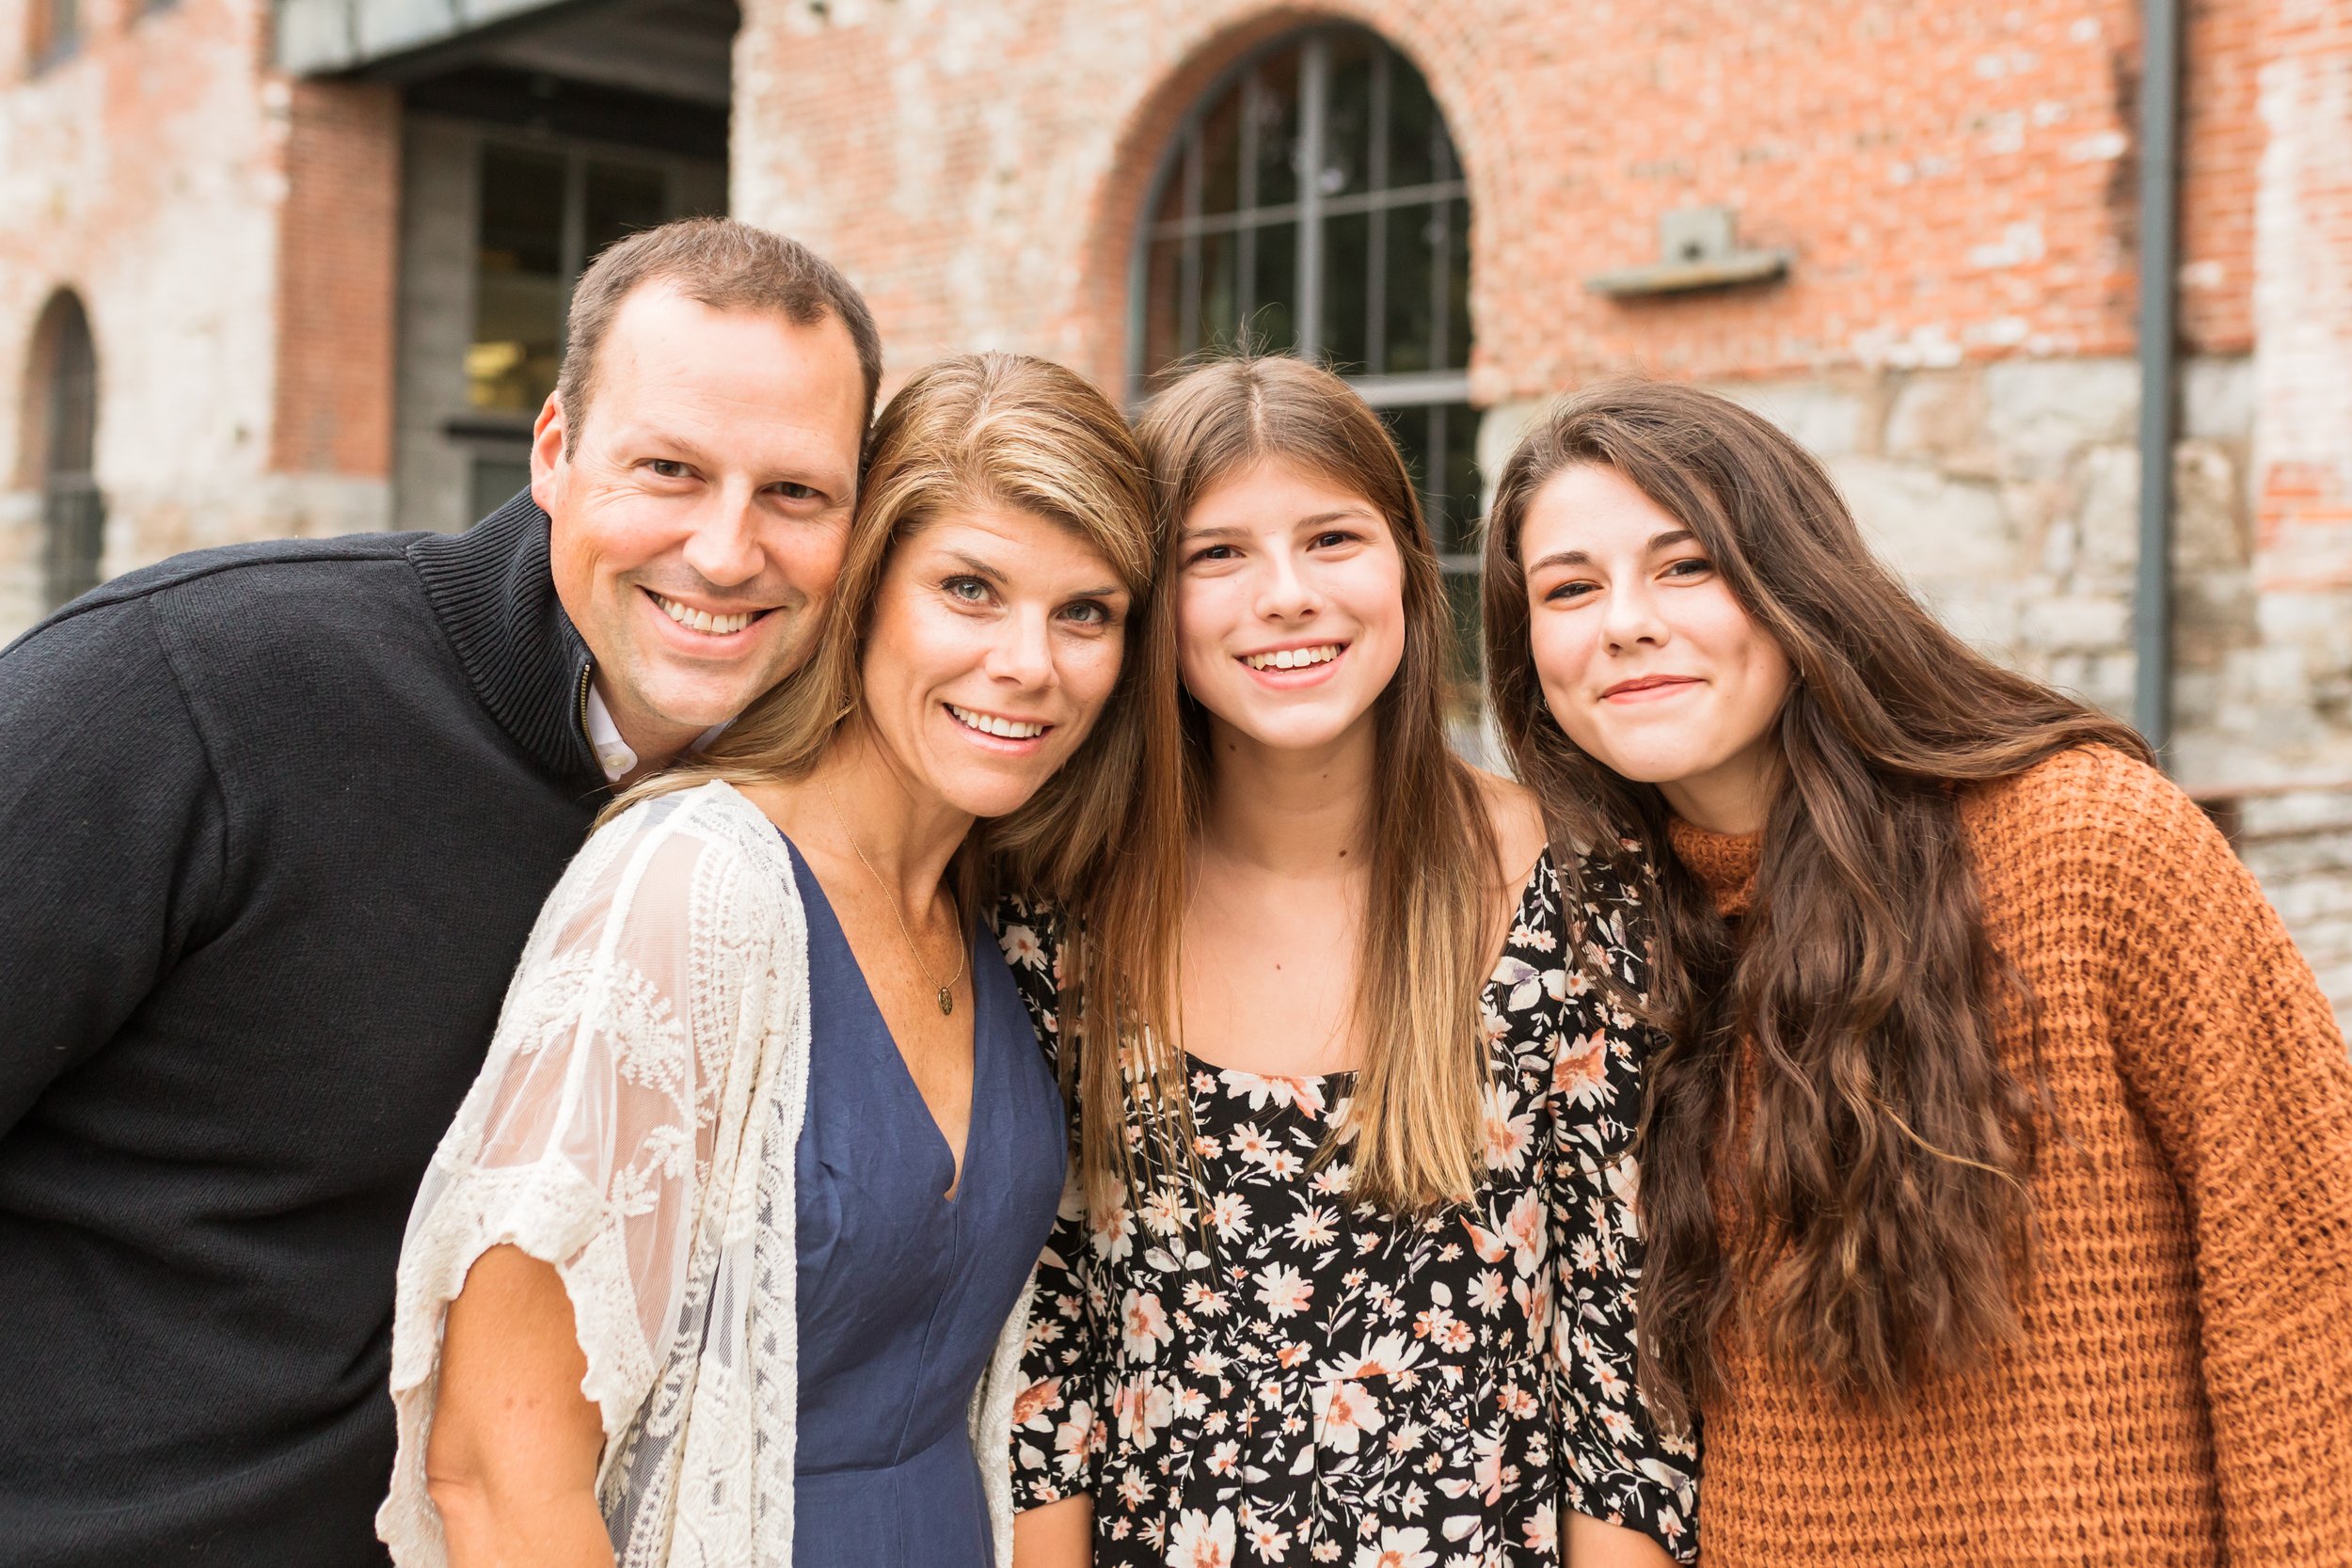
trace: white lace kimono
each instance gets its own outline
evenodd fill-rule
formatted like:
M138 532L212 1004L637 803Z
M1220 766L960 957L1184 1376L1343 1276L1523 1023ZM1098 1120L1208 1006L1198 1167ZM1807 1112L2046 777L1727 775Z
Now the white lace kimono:
M391 1378L400 1445L377 1531L403 1568L440 1568L447 1549L423 1478L446 1310L477 1256L504 1243L556 1266L570 1297L587 1369L581 1389L599 1408L605 1439L596 1488L621 1568L790 1568L797 1374L794 1158L806 1096L810 1037L806 927L787 849L770 820L727 784L714 783L634 806L593 835L543 908L507 996L488 1058L427 1173L408 1225L398 1270ZM1009 1432L1028 1293L1025 1289L969 1412L1000 1564L1010 1560Z

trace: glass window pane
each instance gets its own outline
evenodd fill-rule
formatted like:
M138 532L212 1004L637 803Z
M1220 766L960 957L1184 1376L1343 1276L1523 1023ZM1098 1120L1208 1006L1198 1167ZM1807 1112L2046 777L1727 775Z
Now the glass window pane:
M1445 137L1439 117L1422 75L1399 58L1391 71L1389 117L1388 187L1400 188L1427 183L1439 177L1433 148Z
M553 388L559 360L566 279L561 270L565 167L563 158L505 148L485 148L481 168L475 325L466 362L471 404L479 408L534 413Z
M1391 374L1423 372L1440 368L1436 356L1435 270L1436 246L1443 243L1442 207L1396 209L1387 214L1383 372Z
M1142 309L1147 371L1155 371L1188 351L1181 340L1184 241L1177 237L1152 242L1148 258Z
M1373 86L1377 55L1384 47L1367 36L1350 33L1338 36L1332 42L1321 191L1330 197L1367 189L1370 180Z
M591 260L605 247L632 232L659 226L668 218L667 178L661 169L592 160L586 166L584 184L583 258Z
M1155 224L1169 224L1186 216L1190 138L1180 140L1168 165L1158 208L1154 215Z
M1240 205L1241 115L1240 94L1234 92L1222 99L1205 118L1200 130L1203 172L1200 212L1206 215L1237 211Z
M1214 350L1231 349L1235 344L1240 325L1240 295L1238 273L1238 237L1232 233L1211 233L1200 238L1200 346Z
M1483 483L1476 461L1476 435L1480 415L1470 404L1448 404L1435 412L1443 424L1442 460L1437 464L1427 496L1435 542L1441 555L1473 557L1478 547L1478 523L1482 514Z
M1444 369L1467 368L1471 339L1470 313L1470 212L1467 198L1457 198L1449 205L1446 215L1444 297L1446 316L1443 354Z
M1251 109L1256 120L1256 150L1257 203L1262 206L1281 205L1296 200L1299 137L1298 50L1287 49L1272 57L1255 71L1256 89Z
M1261 352L1286 353L1295 348L1297 337L1295 309L1296 296L1298 227L1295 222L1265 226L1255 232L1251 314L1247 332L1252 347Z
M1323 257L1322 346L1333 368L1343 374L1360 374L1370 371L1368 274L1370 269L1371 214L1354 214L1334 216L1326 223Z

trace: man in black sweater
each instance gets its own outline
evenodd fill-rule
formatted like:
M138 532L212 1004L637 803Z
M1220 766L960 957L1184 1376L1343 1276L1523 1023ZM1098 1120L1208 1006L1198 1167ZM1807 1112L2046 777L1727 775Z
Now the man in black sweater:
M26 1567L382 1568L372 1524L394 1451L388 1356L394 1268L408 1210L431 1153L476 1073L531 923L613 785L679 754L799 665L838 570L881 361L871 316L846 280L799 245L726 220L696 220L636 236L604 254L576 289L562 379L534 428L532 490L463 535L378 535L204 550L131 574L76 601L0 655L0 1555Z

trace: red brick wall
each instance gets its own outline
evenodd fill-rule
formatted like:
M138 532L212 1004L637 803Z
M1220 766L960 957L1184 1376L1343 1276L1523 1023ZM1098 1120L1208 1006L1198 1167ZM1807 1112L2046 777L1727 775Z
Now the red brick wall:
M1472 183L1477 393L1483 402L1542 393L1603 369L1631 366L1713 378L1792 373L1852 364L1933 364L2008 355L2118 355L2133 348L2137 8L2129 0L2030 0L1996 7L1928 0L1348 0L1331 11L1368 23L1420 64L1446 112ZM1055 351L1106 379L1120 372L1127 262L1137 205L1171 126L1219 67L1254 40L1305 18L1247 0L1145 0L1115 8L1049 0L914 10L867 0L752 0L739 59L737 208L824 245L869 288L901 365L972 341ZM2263 0L2195 0L2190 30L2185 322L2196 347L2242 350L2250 336L2251 166L2261 144L2253 93ZM1586 275L1655 257L1660 213L1700 202L1737 206L1745 240L1796 252L1787 283L1699 298L1622 305L1586 292Z
M2257 288L2258 514L2263 586L2272 593L2311 602L2310 619L2352 649L2345 627L2352 589L2352 7L2340 0L2279 0L2271 48L2263 69L2261 102L2270 133L2263 152L2258 195L2261 273Z
M386 478L391 468L399 204L399 99L390 87L301 81L290 87L283 148L285 195L279 216L272 470Z

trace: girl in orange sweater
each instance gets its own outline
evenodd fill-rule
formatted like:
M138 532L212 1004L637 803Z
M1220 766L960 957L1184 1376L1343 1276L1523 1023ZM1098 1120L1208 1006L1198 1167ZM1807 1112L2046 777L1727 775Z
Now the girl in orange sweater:
M2352 1065L2325 999L2254 882L2129 728L1981 657L1940 626L1873 558L1820 466L1772 425L1718 397L1680 386L1604 387L1565 403L1520 444L1499 479L1485 558L1488 676L1495 721L1561 843L1613 848L1644 900L1651 965L1641 1004L1661 1031L1637 1147L1647 1259L1639 1310L1640 1385L1660 1417L1704 1438L1698 1539L1708 1564L2352 1563Z

